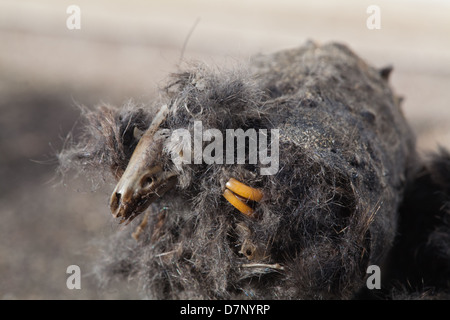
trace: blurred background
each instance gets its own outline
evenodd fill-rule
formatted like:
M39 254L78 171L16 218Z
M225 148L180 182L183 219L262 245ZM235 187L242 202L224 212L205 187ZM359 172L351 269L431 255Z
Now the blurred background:
M56 172L56 155L62 148L70 131L76 133L80 113L77 104L93 106L103 102L119 106L131 98L139 102L151 101L170 73L176 71L181 61L202 60L211 65L224 65L247 59L254 53L267 53L300 45L309 39L319 42L337 41L345 43L369 63L378 67L393 65L394 71L390 80L396 92L404 97L403 109L418 137L418 146L423 154L436 149L438 145L450 146L450 1L401 1L361 0L347 1L241 0L237 1L185 0L129 1L93 0L0 0L0 299L138 299L133 282L124 282L106 290L99 290L91 269L99 252L97 241L118 229L108 210L108 199L113 186L108 184L94 191L91 185L67 179L63 182ZM81 290L69 290L66 286L68 265L78 265L81 269ZM371 4L380 7L381 29L369 30L365 23L370 15L366 10ZM65 11L74 4L80 8L80 29L69 30L66 23L71 15Z

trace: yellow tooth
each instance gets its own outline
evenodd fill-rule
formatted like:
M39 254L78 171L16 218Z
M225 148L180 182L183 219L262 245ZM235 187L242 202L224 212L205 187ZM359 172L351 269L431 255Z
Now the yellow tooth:
M227 189L225 189L224 193L223 191L223 196L237 209L242 213L250 217L253 215L253 210L238 198L234 193Z
M226 183L226 187L234 193L240 196L245 199L252 200L258 202L263 198L263 194L260 190L256 189L255 189L244 184L233 178L230 178L228 182Z

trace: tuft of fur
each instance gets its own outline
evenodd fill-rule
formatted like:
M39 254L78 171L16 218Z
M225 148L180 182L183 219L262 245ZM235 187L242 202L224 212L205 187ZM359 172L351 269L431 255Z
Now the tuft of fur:
M138 141L134 136L134 129L136 128L143 131L148 127L151 121L151 117L154 113L151 108L137 105L131 101L121 108L104 105L98 106L94 112L82 106L82 118L85 122L83 127L84 129L82 136L78 139L77 144L63 150L59 155L60 169L63 173L74 167L79 170L91 171L111 171L116 178L122 175L125 170Z
M446 261L438 266L448 267L448 218L431 223L433 232L413 243L408 242L415 236L410 230L421 227L416 218L409 220L405 203L399 211L404 198L416 198L410 188L424 184L418 176L419 160L415 152L414 138L384 74L367 64L344 45L333 43L320 46L310 43L302 47L254 58L248 66L233 70L215 70L199 64L184 72L174 74L156 105L166 104L172 111L160 128L172 130L182 128L194 132L194 121L202 121L203 129L280 129L279 170L275 175L259 175L260 164L200 164L184 165L171 163L169 153L177 151L176 144L167 144L163 156L168 170L176 169L181 177L179 185L150 207L147 214L148 222L138 242L129 236L139 222L134 221L129 228L108 239L103 263L99 264L98 273L105 282L120 276L136 278L145 297L156 299L221 299L240 298L263 299L349 299L361 296L367 276L366 269L372 264L394 271L408 266L389 259L391 252L404 247L412 250L424 243L434 258ZM119 177L124 170L137 142L133 137L134 128L145 130L155 112L155 106L144 108L130 105L122 110L104 106L86 114L89 121L84 139L61 155L63 165L79 164L83 167L110 168L114 176ZM232 177L264 192L265 198L254 208L258 219L250 219L242 215L221 196L226 182ZM430 169L433 185L449 186L448 179L440 177L450 168L442 155ZM439 278L436 283L444 288L443 279ZM403 283L405 279L398 275L392 276Z

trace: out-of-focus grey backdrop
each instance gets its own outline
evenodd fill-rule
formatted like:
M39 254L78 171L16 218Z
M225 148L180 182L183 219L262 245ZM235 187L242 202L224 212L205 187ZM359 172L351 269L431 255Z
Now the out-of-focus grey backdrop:
M256 53L267 53L300 45L310 38L318 42L337 41L345 43L372 65L380 67L393 64L392 84L398 94L404 96L404 112L417 134L420 152L435 150L438 145L450 146L450 1L410 1L365 0L325 1L265 0L188 1L182 0L130 1L108 0L0 0L0 299L116 299L138 298L132 282L124 281L105 291L99 290L91 269L99 253L96 241L117 230L117 225L109 213L107 204L112 185L106 185L94 192L90 185L68 180L64 185L55 173L57 165L55 154L63 147L66 137L75 126L80 114L77 104L91 106L101 103L120 105L131 98L141 102L150 101L171 71L176 71L180 61L202 60L212 65L232 64ZM80 265L82 277L80 290L69 290L66 285L68 265ZM81 29L69 30L66 25L68 6L76 4L80 9ZM365 24L370 15L366 10L371 4L380 7L381 29L369 30Z

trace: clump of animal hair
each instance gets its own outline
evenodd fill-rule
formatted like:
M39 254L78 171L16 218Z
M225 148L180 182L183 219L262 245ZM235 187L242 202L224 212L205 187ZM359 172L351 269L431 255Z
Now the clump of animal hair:
M108 168L114 177L119 178L125 169L138 140L133 133L146 130L160 106L167 105L171 112L160 128L172 130L183 128L193 133L195 121L201 121L204 129L214 128L223 132L227 129L280 129L279 170L273 175L260 175L261 164L186 164L178 166L169 160L174 146L166 146L163 156L167 170L175 170L180 176L179 185L150 206L145 214L146 224L137 242L130 235L140 223L138 219L106 241L105 254L97 269L100 280L105 283L120 277L137 279L144 297L156 299L222 299L239 298L262 299L347 299L358 297L364 289L367 277L366 270L369 265L385 266L396 242L400 210L407 188L414 181L420 166L415 150L415 139L402 113L398 99L388 83L388 72L371 67L344 45L334 43L319 45L310 42L302 47L254 57L248 66L227 70L215 69L198 63L184 71L173 74L158 100L149 107L129 104L125 108L101 107L84 114L88 121L85 134L79 142L61 154L62 165L96 169ZM255 208L255 219L248 218L239 212L222 197L225 184L232 177L264 192L264 198Z
M90 173L99 171L103 174L108 174L112 173L114 177L119 177L125 170L139 138L135 137L137 131L145 131L151 121L152 109L147 106L138 105L130 101L120 108L104 104L97 106L94 111L84 106L80 106L83 131L77 141L64 150L59 154L60 170L63 174L69 170L74 168L85 173Z

